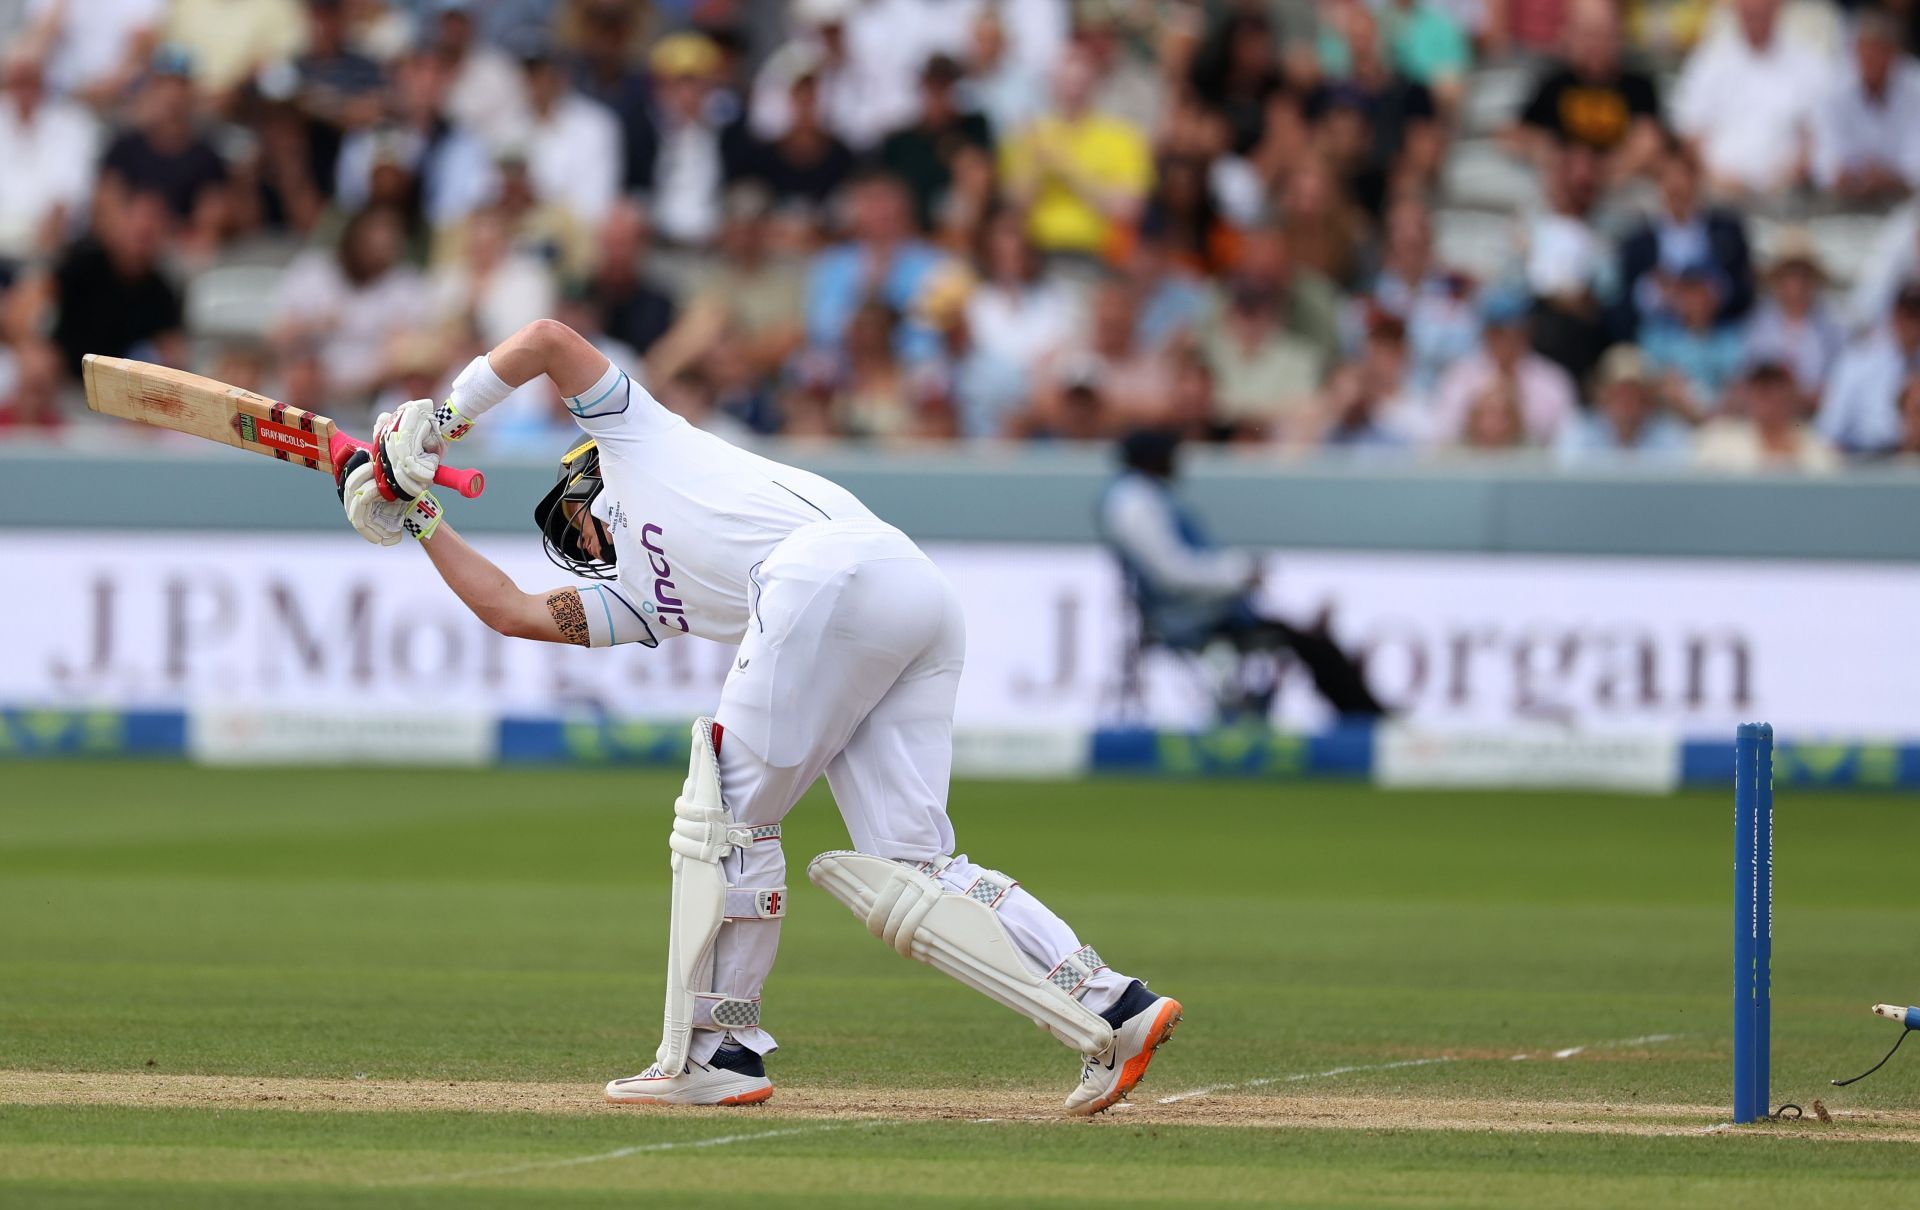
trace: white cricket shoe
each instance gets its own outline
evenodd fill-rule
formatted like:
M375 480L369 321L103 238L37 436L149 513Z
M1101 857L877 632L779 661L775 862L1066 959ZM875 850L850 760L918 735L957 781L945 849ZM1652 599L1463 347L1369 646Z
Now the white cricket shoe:
M719 1051L708 1064L690 1060L684 1072L669 1075L656 1064L639 1075L609 1082L604 1091L606 1101L617 1104L743 1105L763 1103L774 1094L760 1055L743 1048L736 1053Z
M1113 1025L1113 1042L1107 1050L1084 1058L1080 1083L1064 1102L1068 1113L1087 1117L1104 1111L1123 1099L1143 1078L1156 1050L1170 1038L1184 1011L1179 1001L1150 993L1137 979L1105 1015Z

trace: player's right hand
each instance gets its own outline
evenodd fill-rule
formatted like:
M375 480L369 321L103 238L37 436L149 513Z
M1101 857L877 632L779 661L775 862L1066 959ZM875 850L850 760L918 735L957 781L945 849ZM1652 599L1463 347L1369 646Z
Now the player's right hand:
M376 469L376 485L383 479L393 499L411 501L431 488L445 442L434 423L434 404L428 399L406 401L395 413L382 413L376 423L373 441L379 459Z
M380 492L375 480L375 470L372 457L364 451L356 451L343 466L338 489L348 522L368 541L385 547L399 543L402 533L401 517L413 506L411 501L388 501Z

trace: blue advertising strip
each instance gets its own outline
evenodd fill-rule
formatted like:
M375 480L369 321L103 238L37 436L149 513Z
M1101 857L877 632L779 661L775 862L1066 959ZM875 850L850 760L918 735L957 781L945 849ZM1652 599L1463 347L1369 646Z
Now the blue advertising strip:
M185 755L187 726L185 712L49 709L0 707L0 758L95 758L121 756L150 757L179 757Z
M1277 732L1261 724L1242 724L1192 732L1161 732L1146 728L1101 729L1092 734L1091 772L1199 776L1286 778L1326 777L1362 779L1370 775L1373 763L1373 731L1370 725L1345 725L1314 735Z
M1782 739L1774 744L1774 782L1781 785L1866 788L1871 789L1920 789L1920 744L1893 742L1794 741ZM1686 786L1731 786L1734 772L1734 743L1730 740L1688 740L1681 744L1681 782Z
M596 716L583 716L575 718L502 718L500 725L498 756L501 763L566 763L685 767L692 719L672 722L622 720Z

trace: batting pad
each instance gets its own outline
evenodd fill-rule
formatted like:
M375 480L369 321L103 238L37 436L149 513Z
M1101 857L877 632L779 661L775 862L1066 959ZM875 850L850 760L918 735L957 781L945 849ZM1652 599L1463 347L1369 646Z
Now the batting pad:
M1111 1046L1112 1032L1108 1023L1046 977L1036 973L1025 963L994 909L975 898L946 890L935 878L908 864L856 852L836 851L820 854L808 866L809 881L848 907L872 933L904 956L916 959L1029 1018L1079 1053L1096 1055Z

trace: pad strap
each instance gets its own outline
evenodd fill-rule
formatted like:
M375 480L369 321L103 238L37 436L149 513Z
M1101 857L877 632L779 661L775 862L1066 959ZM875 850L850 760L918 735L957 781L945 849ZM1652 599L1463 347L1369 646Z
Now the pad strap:
M1061 960L1047 975L1048 980L1068 994L1077 996L1088 981L1101 971L1109 968L1091 946L1083 946Z
M770 888L729 887L726 893L724 917L728 921L778 919L786 916L787 896L785 886Z
M759 997L737 998L699 992L695 997L693 1020L695 1027L718 1029L743 1029L759 1027L761 1018L761 1002Z
M1000 871L982 869L979 877L962 892L970 898L994 908L998 908L1018 883Z

